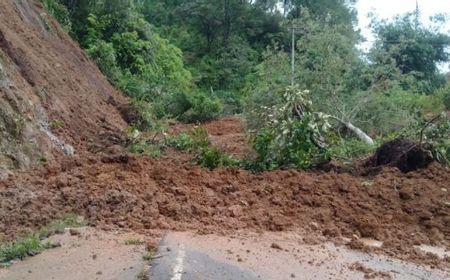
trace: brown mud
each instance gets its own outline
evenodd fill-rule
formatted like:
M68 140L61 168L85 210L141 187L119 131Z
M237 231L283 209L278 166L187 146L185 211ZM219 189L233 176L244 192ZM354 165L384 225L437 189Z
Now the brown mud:
M297 171L293 170L268 172L256 175L243 170L225 168L211 171L179 163L173 158L154 159L123 154L102 155L70 158L58 163L50 163L29 172L12 175L0 182L0 230L9 240L25 228L34 229L56 218L63 213L70 212L85 216L93 225L103 229L114 228L124 228L143 233L158 230L192 230L202 233L228 233L240 229L256 231L283 231L302 228L311 233L312 238L319 235L337 242L353 241L349 244L359 244L355 240L363 237L383 241L383 247L370 249L403 259L413 259L435 265L450 267L449 259L440 259L422 254L414 247L423 244L450 248L450 173L447 167L435 164L425 169L405 174L396 168L386 168L377 175L366 177L347 174ZM216 126L207 123L206 128ZM359 249L370 250L361 245Z

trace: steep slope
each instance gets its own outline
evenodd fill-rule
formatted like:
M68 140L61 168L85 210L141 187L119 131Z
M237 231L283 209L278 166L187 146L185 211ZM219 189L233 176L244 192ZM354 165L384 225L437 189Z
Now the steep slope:
M64 31L53 18L48 15L38 1L22 0L2 0L0 4L0 170L27 167L39 161L43 161L51 157L65 154L82 153L93 148L98 149L98 143L113 145L120 140L120 133L126 125L114 105L127 102L110 84L95 65L86 56L79 47Z

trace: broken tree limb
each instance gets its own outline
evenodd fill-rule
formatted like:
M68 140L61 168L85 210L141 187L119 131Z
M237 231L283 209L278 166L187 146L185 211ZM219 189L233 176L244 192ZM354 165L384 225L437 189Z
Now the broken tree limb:
M351 131L362 141L369 145L374 145L374 140L368 135L359 128L355 126L351 123L343 120L337 117L330 115L329 117L338 121L344 125Z

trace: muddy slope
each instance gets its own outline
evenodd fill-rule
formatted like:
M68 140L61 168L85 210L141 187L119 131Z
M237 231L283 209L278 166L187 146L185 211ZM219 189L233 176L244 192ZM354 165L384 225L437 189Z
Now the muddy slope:
M109 83L97 68L62 29L53 18L48 15L38 1L28 0L1 0L0 6L0 169L21 168L28 167L38 161L47 159L56 154L70 154L85 151L92 145L105 139L115 139L114 135L121 131L125 125L117 111L111 104L113 100L117 102L124 102L123 98Z

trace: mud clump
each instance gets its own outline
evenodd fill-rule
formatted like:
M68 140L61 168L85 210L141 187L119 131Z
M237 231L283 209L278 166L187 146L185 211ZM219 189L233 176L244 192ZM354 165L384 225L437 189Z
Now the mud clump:
M374 156L369 159L367 165L373 167L378 167L387 166L396 167L400 170L405 173L424 168L430 165L434 160L432 154L430 145L420 145L407 139L397 138L397 139L387 142L378 148Z

